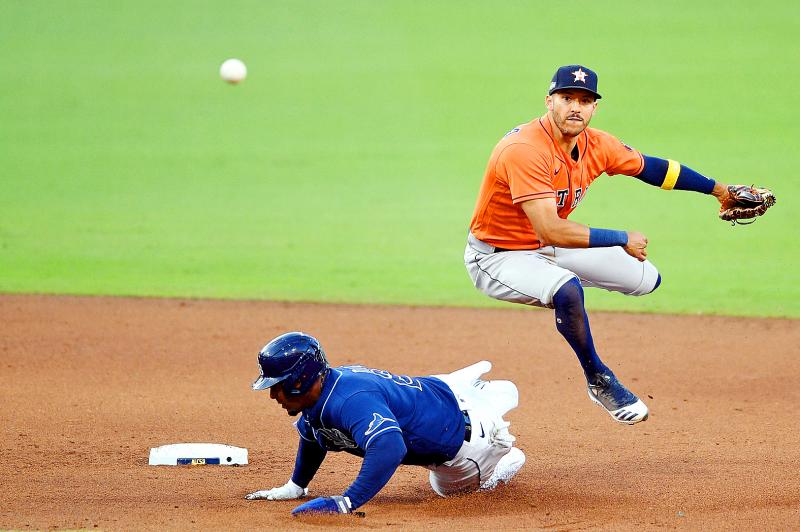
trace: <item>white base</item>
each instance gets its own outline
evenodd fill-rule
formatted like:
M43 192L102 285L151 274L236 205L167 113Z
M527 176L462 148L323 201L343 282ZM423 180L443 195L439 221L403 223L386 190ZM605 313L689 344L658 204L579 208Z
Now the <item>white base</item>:
M248 461L248 449L221 444L203 443L178 443L158 447L150 449L149 465L246 465Z

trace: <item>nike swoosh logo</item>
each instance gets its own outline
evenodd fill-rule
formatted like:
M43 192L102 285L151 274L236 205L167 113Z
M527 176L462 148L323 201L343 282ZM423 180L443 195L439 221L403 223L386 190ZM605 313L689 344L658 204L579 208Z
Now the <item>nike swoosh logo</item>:
M481 431L481 433L480 437L483 438L485 437L485 433L484 429L482 425L482 423L479 423Z
M555 170L554 175L556 175L560 172L561 168L560 166L559 168Z

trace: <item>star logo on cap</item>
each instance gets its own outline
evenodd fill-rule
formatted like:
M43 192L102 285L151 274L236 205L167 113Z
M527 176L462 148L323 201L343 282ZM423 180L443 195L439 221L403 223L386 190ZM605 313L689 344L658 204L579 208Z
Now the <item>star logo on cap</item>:
M583 83L586 83L586 78L588 74L585 72L579 67L580 68L576 71L571 72L575 77L573 81L575 82L579 81Z

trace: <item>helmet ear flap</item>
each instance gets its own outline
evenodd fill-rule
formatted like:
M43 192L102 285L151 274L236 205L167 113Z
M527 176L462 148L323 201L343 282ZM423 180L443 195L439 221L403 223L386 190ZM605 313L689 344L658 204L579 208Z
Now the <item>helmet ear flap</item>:
M287 395L295 396L305 394L313 385L327 367L314 358L310 357L302 361L295 369L292 374L284 383L284 390Z
M300 375L295 378L287 379L286 386L291 389L286 390L288 395L301 395L302 393L303 384L302 375Z

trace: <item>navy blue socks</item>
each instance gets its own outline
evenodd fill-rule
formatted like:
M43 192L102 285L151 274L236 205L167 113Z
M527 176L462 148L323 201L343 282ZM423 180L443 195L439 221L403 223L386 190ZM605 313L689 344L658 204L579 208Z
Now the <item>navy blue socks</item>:
M558 289L553 298L557 329L566 340L575 352L588 379L592 374L609 370L601 361L595 349L589 325L588 317L585 311L583 289L577 278L573 278Z

